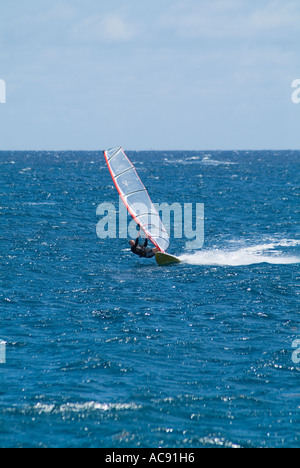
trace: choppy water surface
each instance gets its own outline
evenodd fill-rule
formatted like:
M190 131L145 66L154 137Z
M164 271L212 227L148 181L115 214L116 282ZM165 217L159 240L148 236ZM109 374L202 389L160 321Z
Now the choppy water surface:
M294 341L300 338L299 315L299 152L128 152L154 202L205 203L205 245L200 252L185 251L185 240L172 240L170 252L182 257L182 265L160 268L153 262L132 257L125 240L101 240L96 237L97 206L104 201L118 203L117 195L101 153L0 153L0 218L1 222L0 339L6 340L6 364L0 364L0 446L5 447L159 447L299 447L300 373L292 357Z

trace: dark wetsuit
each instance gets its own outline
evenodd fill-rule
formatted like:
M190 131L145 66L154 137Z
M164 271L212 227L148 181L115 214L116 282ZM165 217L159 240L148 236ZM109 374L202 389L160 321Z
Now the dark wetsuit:
M135 254L141 257L146 258L152 258L156 255L155 254L152 249L147 248L148 243L148 239L146 237L144 244L145 245L139 245L139 237L138 237L135 242L135 245L131 247L131 251Z

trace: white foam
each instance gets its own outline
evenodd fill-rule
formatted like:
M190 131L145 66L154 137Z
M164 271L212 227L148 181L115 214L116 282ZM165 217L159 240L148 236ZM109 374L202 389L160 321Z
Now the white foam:
M196 164L208 166L216 166L223 165L227 166L232 165L236 165L237 163L238 162L217 160L211 159L211 155L204 155L200 160L200 156L196 156L188 157L184 159L183 158L177 159L176 158L168 159L166 156L164 159L165 162L172 165L177 164L187 165Z
M55 404L48 404L38 403L32 408L40 414L47 413L76 413L88 411L98 411L102 412L115 411L122 411L137 410L141 408L140 406L133 403L103 403L93 401L85 403L69 403L58 406L55 406Z
M300 257L287 255L284 255L280 249L282 247L293 247L300 245L300 241L294 240L281 240L283 241L254 245L249 247L245 247L234 250L225 250L217 249L200 251L193 254L186 254L181 256L179 260L192 265L203 265L226 266L244 266L263 263L276 264L295 264L300 263Z

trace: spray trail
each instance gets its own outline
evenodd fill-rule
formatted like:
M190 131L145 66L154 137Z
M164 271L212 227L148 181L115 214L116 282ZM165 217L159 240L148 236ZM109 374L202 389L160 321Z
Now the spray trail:
M229 249L223 250L219 249L215 249L204 251L200 251L193 254L185 254L180 257L180 260L188 264L195 265L234 266L244 266L265 263L282 265L295 264L300 263L300 257L295 255L290 255L282 253L282 248L300 246L300 241L294 240L282 240L282 241L270 243L254 245L233 250Z

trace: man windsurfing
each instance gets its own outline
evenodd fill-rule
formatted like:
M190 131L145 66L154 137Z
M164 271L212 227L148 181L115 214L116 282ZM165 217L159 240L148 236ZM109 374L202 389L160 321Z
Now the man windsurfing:
M131 251L135 254L142 258L153 258L158 251L159 253L159 249L155 248L151 249L147 248L148 244L148 238L146 238L144 243L145 244L141 245L139 243L140 231L136 240L137 241L131 240L130 240L129 244L131 247Z

